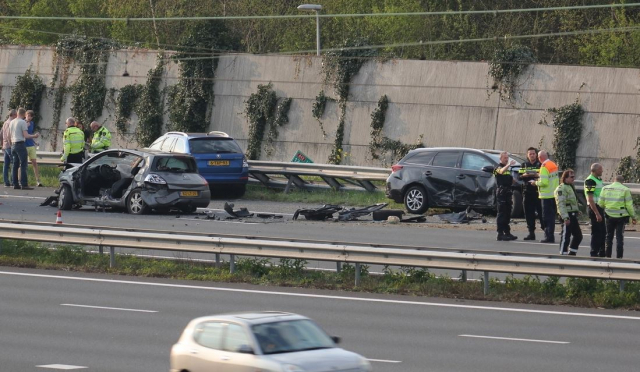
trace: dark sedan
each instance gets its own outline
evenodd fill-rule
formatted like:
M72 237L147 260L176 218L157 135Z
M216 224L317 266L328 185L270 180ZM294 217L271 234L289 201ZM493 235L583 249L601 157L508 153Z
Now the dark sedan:
M82 164L64 171L59 176L60 184L58 202L58 208L68 210L74 206L89 205L99 207L126 208L130 214L143 214L153 209L162 212L178 209L184 212L193 212L199 207L207 207L210 200L210 192L207 181L199 175L194 158L190 155L165 153L156 151L114 150L107 150L91 158Z

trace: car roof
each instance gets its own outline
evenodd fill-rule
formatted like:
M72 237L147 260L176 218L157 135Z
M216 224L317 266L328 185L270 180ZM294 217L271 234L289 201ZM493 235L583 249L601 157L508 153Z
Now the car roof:
M179 157L193 157L189 154L177 153L165 152L158 150L151 149L147 148L144 148L139 150L125 149L112 149L106 150L100 153L125 152L144 157L147 156L161 156L165 155Z
M207 133L193 133L177 132L173 131L175 132L169 132L165 134L170 135L177 135L186 137L190 139L193 138L200 138L207 137L205 138L226 139L234 139L227 134L227 133L219 131L211 131Z
M192 323L198 323L210 321L227 321L243 323L250 325L269 323L277 321L284 321L308 319L308 318L298 314L278 311L264 311L260 312L247 312L223 314L200 317L193 320Z

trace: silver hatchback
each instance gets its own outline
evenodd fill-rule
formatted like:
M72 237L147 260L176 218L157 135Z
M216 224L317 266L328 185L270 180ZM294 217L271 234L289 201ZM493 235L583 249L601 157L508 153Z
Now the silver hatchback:
M300 315L282 312L257 312L255 313L242 313L203 317L192 320L186 327L178 341L171 350L170 361L172 372L210 372L253 372L257 371L274 372L360 372L371 371L370 363L364 357L337 347L339 337L329 337L313 320Z

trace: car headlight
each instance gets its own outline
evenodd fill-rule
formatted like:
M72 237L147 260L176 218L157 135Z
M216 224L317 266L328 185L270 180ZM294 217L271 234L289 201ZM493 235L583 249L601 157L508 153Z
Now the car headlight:
M298 366L291 364L285 364L281 367L283 367L283 372L304 372L304 369Z
M370 363L367 359L363 358L362 358L360 362L360 370L364 372L369 372L371 371L371 367Z
M243 157L242 167L244 168L248 168L249 166L248 161L246 157Z
M167 183L163 178L156 174L148 174L145 178L144 182L146 182L154 184L165 184Z

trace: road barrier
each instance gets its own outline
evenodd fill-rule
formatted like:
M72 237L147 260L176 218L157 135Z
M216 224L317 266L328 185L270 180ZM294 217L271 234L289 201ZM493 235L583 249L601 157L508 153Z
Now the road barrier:
M234 259L236 255L338 262L356 265L356 286L360 284L360 264L366 264L443 269L484 272L485 293L489 291L488 282L490 273L527 274L545 276L578 277L620 281L621 290L626 280L640 281L640 262L625 260L578 259L561 256L542 256L538 257L500 254L489 252L477 253L408 249L382 248L320 243L197 235L186 233L145 232L110 229L68 227L64 225L42 225L22 223L0 223L0 238L7 239L96 246L102 251L103 247L110 247L111 263L115 265L114 247L188 252L209 253L215 254L218 263L221 254L230 255L230 270L234 271Z

